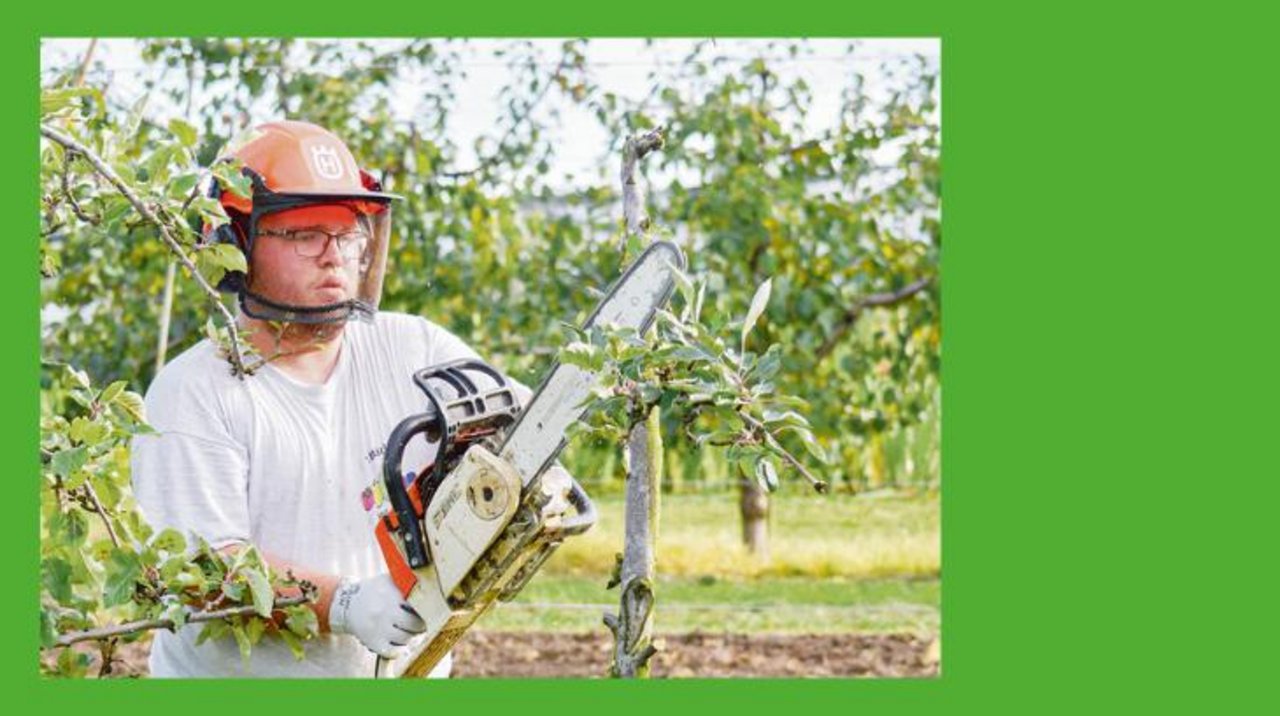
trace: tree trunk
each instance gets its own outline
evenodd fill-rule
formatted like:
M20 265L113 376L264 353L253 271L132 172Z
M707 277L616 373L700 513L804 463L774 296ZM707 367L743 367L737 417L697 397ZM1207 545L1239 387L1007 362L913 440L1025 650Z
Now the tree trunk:
M762 559L769 559L768 525L769 505L768 494L755 479L744 477L740 482L740 509L743 541L750 553Z
M654 554L659 515L658 508L663 465L660 412L655 405L644 419L633 425L627 439L624 522L624 550L619 567L618 579L621 586L620 607L617 615L605 614L604 621L614 636L615 644L611 675L624 678L648 678L649 661L657 649L652 643L652 629ZM662 128L637 136L628 137L624 145L621 173L624 220L628 236L647 236L649 220L644 209L643 192L635 177L637 163L647 154L663 145Z
M650 658L658 651L652 643L652 612L654 604L653 580L659 511L659 482L662 472L663 453L660 429L660 412L655 406L646 419L633 427L627 442L627 469L624 516L625 522L624 552L619 572L621 591L618 615L606 614L604 620L615 638L611 675L624 678L648 678Z

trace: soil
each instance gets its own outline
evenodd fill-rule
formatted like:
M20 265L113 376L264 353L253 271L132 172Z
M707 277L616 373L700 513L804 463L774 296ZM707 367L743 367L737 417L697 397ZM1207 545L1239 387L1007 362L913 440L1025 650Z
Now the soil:
M739 677L931 677L939 675L939 644L933 637L904 634L876 635L759 635L694 633L660 635L661 649L653 662L651 675L656 678ZM517 678L606 677L613 641L607 632L583 634L475 631L469 633L455 649L454 678L512 677ZM147 643L122 645L113 664L112 677L146 676ZM97 658L89 675L97 675ZM83 649L96 656L96 650Z
M651 675L656 678L723 677L932 677L940 672L933 638L910 635L763 635L688 633L660 636L662 649L653 661ZM614 643L609 633L573 634L493 632L476 631L467 635L455 649L454 677L605 677Z

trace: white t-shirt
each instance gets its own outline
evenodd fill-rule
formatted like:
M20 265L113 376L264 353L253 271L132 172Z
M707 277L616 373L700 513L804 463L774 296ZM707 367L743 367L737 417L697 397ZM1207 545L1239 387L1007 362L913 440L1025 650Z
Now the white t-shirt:
M159 434L134 439L132 477L137 501L145 517L157 530L169 527L202 535L215 548L242 541L305 568L329 574L365 578L387 571L373 532L376 519L363 502L362 491L381 477L383 447L392 429L405 417L425 410L426 398L410 378L414 372L438 363L476 355L461 339L423 318L379 312L374 323L353 322L346 325L336 367L325 385L304 384L269 364L243 381L231 376L228 363L206 339L161 369L146 394L147 417ZM321 635L305 643L305 660L297 661L283 640L266 635L254 648L246 668L233 638L195 642L202 625L196 624L171 632L156 631L149 664L153 676L372 677L375 657L352 636ZM405 454L405 468L422 465L431 455L424 440L416 439ZM431 675L448 676L452 660L447 656Z

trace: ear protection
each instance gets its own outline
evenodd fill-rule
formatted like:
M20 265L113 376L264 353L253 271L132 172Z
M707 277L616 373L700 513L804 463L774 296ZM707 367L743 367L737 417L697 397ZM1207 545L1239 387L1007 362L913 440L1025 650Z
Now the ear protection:
M238 226L237 220L233 217L226 223L210 228L206 227L205 233L211 243L226 243L241 249L247 256L249 252L249 243L242 227ZM216 288L222 293L237 293L246 286L246 275L239 271L226 271ZM220 199L222 190L215 178L210 183L208 194L211 198Z

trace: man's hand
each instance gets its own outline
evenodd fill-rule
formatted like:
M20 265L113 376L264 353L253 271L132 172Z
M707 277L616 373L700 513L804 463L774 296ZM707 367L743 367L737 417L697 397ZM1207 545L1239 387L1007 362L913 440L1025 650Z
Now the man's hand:
M412 637L426 631L426 624L406 602L387 573L363 580L343 578L335 591L329 610L329 624L333 634L352 634L366 647L380 656L393 659L401 647L405 646Z

